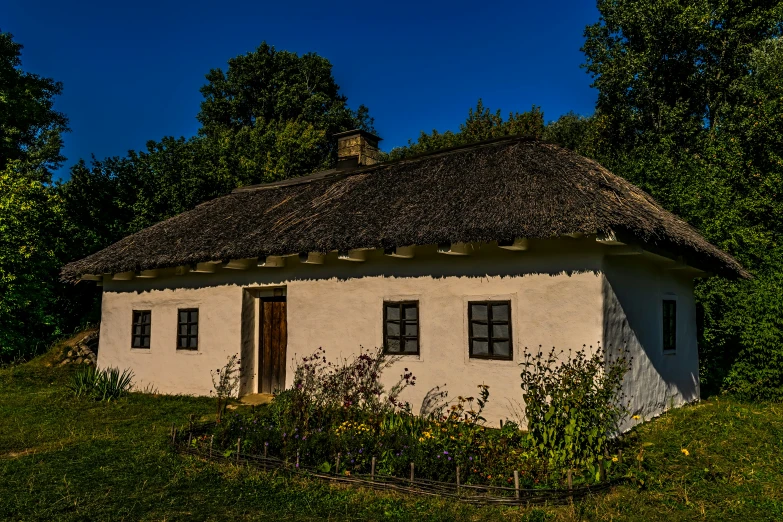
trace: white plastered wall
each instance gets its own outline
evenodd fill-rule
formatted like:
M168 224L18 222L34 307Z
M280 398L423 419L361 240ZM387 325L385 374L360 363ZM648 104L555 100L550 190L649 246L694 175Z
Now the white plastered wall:
M241 353L248 372L243 378L242 391L248 393L257 390L257 328L255 295L281 288L286 291L288 306L287 386L293 381L293 360L323 346L329 358L349 357L383 344L382 301L411 298L419 301L420 333L420 356L405 356L383 377L390 386L407 367L417 376L417 384L403 395L417 413L427 391L444 384L450 398L477 395L477 384L489 384L491 396L484 416L493 422L514 416L513 408L521 405L519 366L526 346L537 351L539 345L566 349L595 344L602 339L604 279L601 273L603 251L594 241L565 239L533 242L529 252L509 252L490 245L477 245L472 256L449 256L436 253L434 246L417 248L415 259L393 259L377 251L369 252L365 263L342 262L332 253L323 265L302 265L290 257L286 267L238 271L218 268L215 274L173 275L173 271L164 271L157 280L105 281L98 365L133 369L138 386L152 385L162 393L208 394L212 386L209 372L223 365L230 354ZM511 300L514 361L478 360L468 357L467 301L493 299ZM200 309L199 351L176 351L176 312L179 307ZM131 310L152 309L152 334L150 350L131 350Z
M693 291L693 273L687 270L672 270L646 256L606 256L603 266L604 319L604 345L612 349L626 347L633 358L631 369L624 382L624 389L630 400L631 415L639 415L638 421L629 418L622 429L628 429L635 423L655 416L668 409L699 399L699 372L695 301ZM669 353L663 352L662 302L665 298L677 300L676 351Z

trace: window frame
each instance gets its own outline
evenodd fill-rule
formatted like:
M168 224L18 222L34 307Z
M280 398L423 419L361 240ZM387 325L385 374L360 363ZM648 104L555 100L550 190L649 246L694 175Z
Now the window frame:
M199 351L200 319L200 311L198 307L194 308L178 308L177 313L176 345L177 351ZM188 313L188 321L183 323L180 319L182 311ZM198 313L197 319L194 323L190 321L190 313L194 312ZM195 336L191 335L189 332L192 325L197 325L197 332ZM187 325L188 329L188 334L180 334L180 329L182 325ZM191 337L196 337L196 346L194 347L189 346ZM184 337L188 340L185 347L180 346L180 340Z
M421 332L420 315L420 302L417 300L383 300L383 353L387 355L398 356L398 355L413 356L420 356L421 350L421 341L420 336ZM388 351L388 338L389 338L387 326L389 322L397 322L400 327L400 334L397 336L390 336L394 339L397 338L400 342L400 352L394 352ZM415 305L416 315L415 323L417 328L417 332L415 336L404 335L406 323L414 324L414 321L404 319L404 306ZM388 319L388 307L393 305L398 306L400 313L400 320ZM411 352L405 351L405 341L415 338L417 347L416 352Z
M512 361L514 360L513 329L513 325L512 304L511 300L483 300L479 301L467 301L468 315L468 338L469 358L474 359ZM495 355L494 350L493 343L496 339L492 336L492 328L494 324L506 324L508 327L508 337L501 338L497 339L501 341L507 340L509 344L509 353L507 356L503 355ZM508 306L508 319L505 321L494 322L492 318L492 313L493 305L504 304ZM473 305L483 305L487 306L487 320L473 319L473 313L472 309ZM488 343L488 354L473 354L473 340L485 341ZM483 324L487 324L487 337L478 337L473 335L473 327L474 323Z
M147 350L151 349L151 314L152 316L151 310L132 310L131 344L131 349L136 350ZM136 334L136 326L144 326L148 324L150 329L150 334ZM136 338L141 338L140 346L134 346L134 342ZM144 323L143 320L145 314L149 315L149 323ZM144 338L147 338L147 346L142 345Z
M661 343L662 353L669 355L677 354L678 336L678 300L676 295L664 295L661 299L661 323ZM673 315L673 323L674 327L673 338L673 347L667 346L667 329L666 304L668 303L672 303L674 308Z

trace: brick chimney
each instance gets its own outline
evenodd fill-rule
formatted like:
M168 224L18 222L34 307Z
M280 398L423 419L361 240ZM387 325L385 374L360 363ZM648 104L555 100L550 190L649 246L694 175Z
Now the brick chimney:
M378 143L381 138L363 130L356 129L335 134L337 139L338 151L338 157L337 170L347 170L364 166L372 165L378 163L380 158L380 152L378 148Z

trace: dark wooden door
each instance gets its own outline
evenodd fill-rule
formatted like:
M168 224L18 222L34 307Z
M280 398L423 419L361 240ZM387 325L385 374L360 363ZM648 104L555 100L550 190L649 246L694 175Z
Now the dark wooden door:
M285 382L287 335L286 297L270 297L261 299L260 308L260 350L259 357L260 393L272 393L276 390L284 390Z

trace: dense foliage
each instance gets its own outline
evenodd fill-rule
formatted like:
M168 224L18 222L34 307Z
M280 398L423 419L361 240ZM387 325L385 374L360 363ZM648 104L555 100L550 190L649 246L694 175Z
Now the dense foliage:
M586 139L581 143L573 120L560 126L571 130L569 145L598 159L609 168L650 192L659 202L700 229L710 241L734 255L756 278L751 281L706 280L697 285L696 293L705 315L700 342L703 384L711 390L724 389L749 398L782 399L783 395L783 244L783 109L783 4L776 1L717 2L712 0L651 2L642 0L604 1L597 2L602 20L586 29L586 68L592 75L599 95L595 116L579 123Z
M410 140L407 146L393 149L388 155L388 160L394 160L447 148L459 146L490 139L516 135L540 138L544 132L544 124L543 113L534 105L530 111L521 113L510 113L507 119L503 119L500 110L493 112L479 99L475 108L470 108L465 122L460 124L458 132L447 131L442 133L434 130L429 134L422 131L417 141Z
M11 34L0 32L0 360L15 358L45 346L60 330L57 314L57 288L56 277L61 243L62 201L51 185L51 170L58 167L63 159L60 153L62 142L61 134L67 130L65 117L53 109L53 98L61 92L62 85L52 80L21 70L21 45L15 42Z
M526 352L521 374L524 403L530 442L536 455L547 462L549 469L574 469L587 468L596 473L598 462L608 448L611 437L619 433L620 424L627 414L626 398L622 389L623 379L630 368L630 358L624 353L610 353L608 358L604 349L599 346L595 349L591 347L568 353L568 358L562 361L563 352L557 352L554 347L546 353L540 349L537 353Z

